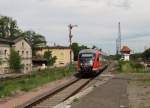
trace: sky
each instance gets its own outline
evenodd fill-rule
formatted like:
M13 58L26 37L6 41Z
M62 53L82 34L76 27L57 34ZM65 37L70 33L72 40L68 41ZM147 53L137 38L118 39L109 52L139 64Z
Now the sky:
M145 48L150 47L150 5L149 7L150 1L148 0L0 0L0 15L8 16L13 18L13 19L17 20L18 26L23 30L32 30L45 36L47 41L48 45L52 45L55 43L58 45L63 45L67 46L69 44L68 33L68 24L78 25L78 27L74 27L72 31L73 36L72 41L89 46L95 45L98 47L103 49L103 51L112 54L116 53L116 39L118 36L118 22L122 23L121 24L122 46L125 45L132 49L132 52L143 52Z

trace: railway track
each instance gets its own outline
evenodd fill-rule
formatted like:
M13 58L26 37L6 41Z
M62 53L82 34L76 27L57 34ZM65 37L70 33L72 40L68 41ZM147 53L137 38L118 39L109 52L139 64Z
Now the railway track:
M64 101L78 92L85 86L89 83L91 79L81 79L79 80L66 88L59 92L51 96L45 100L41 102L40 102L37 104L30 107L32 108L51 108Z
M43 94L42 95L37 97L32 100L31 100L28 102L23 104L23 105L15 107L18 108L51 108L60 103L64 101L77 93L83 88L90 82L94 79L93 78L87 79L75 78L73 79L69 82L53 90Z
M70 81L67 83L57 88L52 91L47 92L40 96L35 98L32 100L31 100L23 105L16 107L17 108L52 108L58 104L65 101L66 100L79 92L85 88L83 87L85 87L93 81L99 76L97 75L96 77L90 78L85 78L83 79L79 78L75 78L71 81ZM111 67L108 68L102 71L104 71L105 74L108 70L110 70Z

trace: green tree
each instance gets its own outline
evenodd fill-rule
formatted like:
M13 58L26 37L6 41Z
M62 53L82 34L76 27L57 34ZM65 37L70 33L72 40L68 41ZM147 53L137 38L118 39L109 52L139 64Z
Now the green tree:
M83 45L79 46L79 48L80 50L85 49L89 48L88 47L84 45Z
M51 66L55 63L57 58L55 57L57 56L52 57L52 52L48 50L49 51L45 51L44 56L45 59L47 59L49 67L50 66Z
M100 51L102 51L102 49L97 47L98 46L94 45L93 44L92 49L96 49Z
M136 60L141 60L142 58L142 53L135 53L130 55L131 60L138 61Z
M11 71L16 72L20 72L20 70L22 67L21 61L21 57L20 57L18 52L17 52L13 49L11 49L9 58L8 62L9 60L9 66L11 70Z
M81 46L77 43L72 43L71 47L73 51L74 55L74 61L77 61L78 57L78 55L79 51L83 49L87 49L88 47L84 45L81 45Z
M96 49L97 48L94 44L92 47L92 49Z
M45 37L41 35L36 33L37 32L31 31L26 31L22 33L22 36L27 39L30 43L32 48L33 55L35 55L35 53L36 47L41 46L46 46L46 42Z
M12 38L20 36L22 36L27 39L30 43L32 47L32 51L34 56L35 54L36 47L41 46L46 46L46 41L44 36L33 31L26 31L24 32L22 31L18 28L16 20L14 20L10 17L4 16L0 16L0 37L5 38Z
M19 33L20 35L20 30L18 28L16 20L14 20L10 17L4 16L0 16L0 37L6 38L10 37L14 37L18 36Z
M144 60L150 60L150 48L146 50L145 50L142 55Z
M79 43L72 43L71 47L73 51L74 57L74 61L77 61L79 50L80 52L80 48L78 44Z
M102 48L99 48L99 51L102 51Z

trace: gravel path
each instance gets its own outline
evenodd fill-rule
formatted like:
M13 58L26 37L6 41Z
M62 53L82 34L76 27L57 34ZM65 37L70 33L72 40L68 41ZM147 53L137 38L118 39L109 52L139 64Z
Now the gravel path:
M129 106L132 108L150 108L150 80L145 80L141 81L140 80L136 81L130 81L130 82L128 86L129 102L130 102Z

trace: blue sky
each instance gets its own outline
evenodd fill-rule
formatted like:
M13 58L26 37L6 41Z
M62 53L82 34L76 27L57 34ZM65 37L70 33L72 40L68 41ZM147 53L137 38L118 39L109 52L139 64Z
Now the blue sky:
M68 30L67 26L70 24L76 24L79 26L73 29L73 42L76 42L90 46L95 45L101 48L106 52L111 53L115 53L116 44L115 43L117 37L118 31L117 25L120 20L121 24L122 40L122 45L127 45L135 52L139 52L143 51L145 47L150 47L150 6L149 7L150 1L148 0L0 0L0 15L6 15L12 17L17 20L19 27L25 30L33 30L44 35L46 38L49 45L53 45L54 42L60 45L68 45Z

